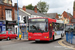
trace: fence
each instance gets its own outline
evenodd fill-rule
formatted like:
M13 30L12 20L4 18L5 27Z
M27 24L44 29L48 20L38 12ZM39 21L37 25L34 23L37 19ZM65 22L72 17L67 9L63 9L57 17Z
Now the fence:
M75 44L75 33L74 35L75 32L71 31L72 32L68 31L70 32L66 32L66 41L72 44Z

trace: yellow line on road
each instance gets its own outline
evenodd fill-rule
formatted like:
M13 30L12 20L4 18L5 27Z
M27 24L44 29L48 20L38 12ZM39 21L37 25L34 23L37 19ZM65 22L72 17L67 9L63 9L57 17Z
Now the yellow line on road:
M75 48L68 46L62 43L62 41L63 41L65 40L61 40L57 42L59 43L59 44L63 46L68 48L73 49L75 50Z

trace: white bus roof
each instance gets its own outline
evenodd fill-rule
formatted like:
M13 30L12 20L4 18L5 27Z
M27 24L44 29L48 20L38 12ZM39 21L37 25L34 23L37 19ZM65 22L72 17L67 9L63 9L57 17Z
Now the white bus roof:
M65 23L61 20L56 20L56 23Z

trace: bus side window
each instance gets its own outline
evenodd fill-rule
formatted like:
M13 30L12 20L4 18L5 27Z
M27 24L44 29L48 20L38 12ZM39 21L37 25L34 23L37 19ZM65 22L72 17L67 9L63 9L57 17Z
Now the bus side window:
M55 30L55 23L53 21L52 26L53 24L53 30Z

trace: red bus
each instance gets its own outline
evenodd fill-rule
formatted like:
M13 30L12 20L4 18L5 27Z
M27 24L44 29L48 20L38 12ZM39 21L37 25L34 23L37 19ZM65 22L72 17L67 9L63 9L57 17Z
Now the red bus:
M64 25L63 21L49 18L43 17L39 17L41 18L33 18L29 19L29 21L28 26L29 24L28 32L29 30L28 35L28 40L39 41L48 41L58 39L58 38L62 38L64 35L64 31L65 33L64 29Z

